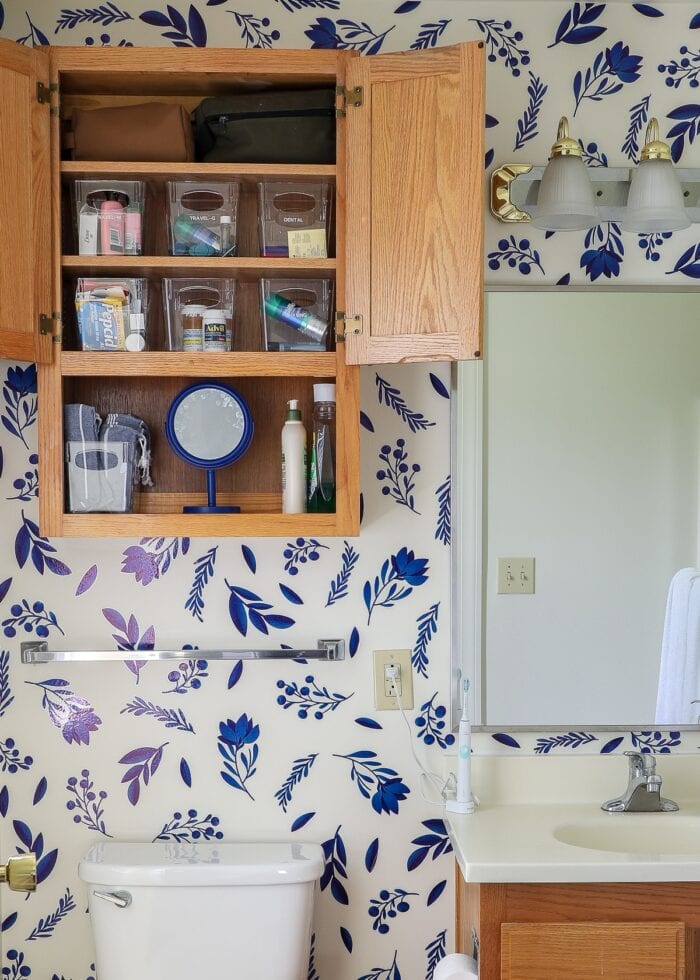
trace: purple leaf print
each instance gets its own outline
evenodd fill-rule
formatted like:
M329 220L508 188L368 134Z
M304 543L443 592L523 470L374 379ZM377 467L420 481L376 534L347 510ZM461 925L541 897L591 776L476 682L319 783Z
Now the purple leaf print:
M98 569L97 565L92 565L84 574L76 590L75 595L77 597L84 594L91 589L97 579Z
M165 575L179 554L186 555L189 549L190 538L161 538L141 538L139 544L127 547L123 553L122 568L123 573L134 574L136 581L145 586Z
M121 782L128 783L127 796L130 803L134 806L139 802L142 780L144 786L148 785L150 777L154 775L162 761L163 750L169 743L167 742L158 747L140 747L132 750L118 760L119 764L130 766L123 776Z
M51 679L41 682L24 682L32 686L38 687L43 691L42 707L47 710L50 720L56 727L61 729L64 738L69 744L88 745L90 740L90 734L96 732L102 722L89 701L73 693L67 686L68 682L60 679Z
M108 608L103 608L102 611L103 615L111 625L122 633L125 634L127 630L126 622L121 614L116 610Z
M155 633L154 626L148 626L141 636L138 622L132 613L129 617L128 623L117 610L106 608L102 610L104 618L120 632L112 635L120 650L142 650L153 649L155 642ZM146 665L148 661L135 659L125 661L126 668L135 675L137 684L139 682L141 669Z

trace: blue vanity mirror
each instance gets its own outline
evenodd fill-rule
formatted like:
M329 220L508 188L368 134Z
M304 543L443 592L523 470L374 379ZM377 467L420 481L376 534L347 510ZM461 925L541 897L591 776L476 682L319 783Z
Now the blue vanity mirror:
M207 381L193 384L182 390L172 402L167 415L165 431L168 442L173 451L191 465L206 471L207 493L207 506L183 506L183 513L219 514L240 512L237 506L216 505L216 470L230 465L240 459L250 446L254 432L254 425L249 407L241 395L229 386L220 382Z

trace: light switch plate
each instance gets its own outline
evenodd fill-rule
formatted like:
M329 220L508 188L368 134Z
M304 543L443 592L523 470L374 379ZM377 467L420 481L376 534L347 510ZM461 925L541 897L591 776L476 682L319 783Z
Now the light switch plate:
M385 675L385 668L392 664L400 667L401 703L404 709L412 709L414 704L411 653L411 649L403 649L399 650L373 650L374 694L375 708L379 710L399 710L395 696L386 694Z
M500 557L498 561L498 594L534 594L535 590L535 557Z

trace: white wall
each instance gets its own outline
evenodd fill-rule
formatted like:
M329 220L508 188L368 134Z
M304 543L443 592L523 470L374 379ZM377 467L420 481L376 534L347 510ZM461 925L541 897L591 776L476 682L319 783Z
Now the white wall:
M648 724L653 720L666 593L674 571L697 562L700 389L700 335L696 294L602 293L495 293L488 296L485 377L487 431L485 460L487 724ZM530 597L497 595L497 557L522 555L536 557L536 594Z

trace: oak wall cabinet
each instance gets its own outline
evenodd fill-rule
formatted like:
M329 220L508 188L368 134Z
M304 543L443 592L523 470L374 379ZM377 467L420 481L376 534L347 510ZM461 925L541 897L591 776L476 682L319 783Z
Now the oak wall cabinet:
M359 533L359 364L480 357L482 308L484 53L480 43L362 58L350 52L324 51L136 48L126 49L28 48L0 41L0 212L3 230L0 260L0 357L38 362L39 397L40 533L59 536L226 535L350 535ZM61 150L63 130L74 109L168 100L193 109L204 97L273 86L284 88L336 87L336 162L330 165L174 163L131 163L115 160L73 161ZM73 301L76 277L114 275L147 277L153 296L160 296L162 278L224 276L238 281L233 350L229 353L168 352L159 302L148 351L128 353L79 350L75 341ZM152 432L155 487L136 494L133 514L66 513L62 405L74 402L93 404L99 412L130 411L146 420ZM204 503L202 475L179 461L169 449L162 428L172 397L188 382L213 377L231 382L249 402L257 429L253 444L239 463L219 473L219 502L240 504L240 515L182 515L182 503ZM337 513L282 515L279 437L287 398L300 397L306 426L310 426L314 381L337 383ZM335 199L334 245L328 258L262 258L257 247L256 183L265 178L286 180L327 179L333 183ZM166 181L201 178L235 179L241 183L238 255L232 258L168 256L164 231L165 221ZM75 178L143 180L148 202L143 239L150 255L76 255L71 236L70 185ZM326 351L269 353L261 342L259 280L269 277L334 279L336 334Z
M700 974L700 882L600 883L466 883L457 866L457 949L473 955L474 939L478 942L480 980L592 980L599 977L615 980L695 980Z

